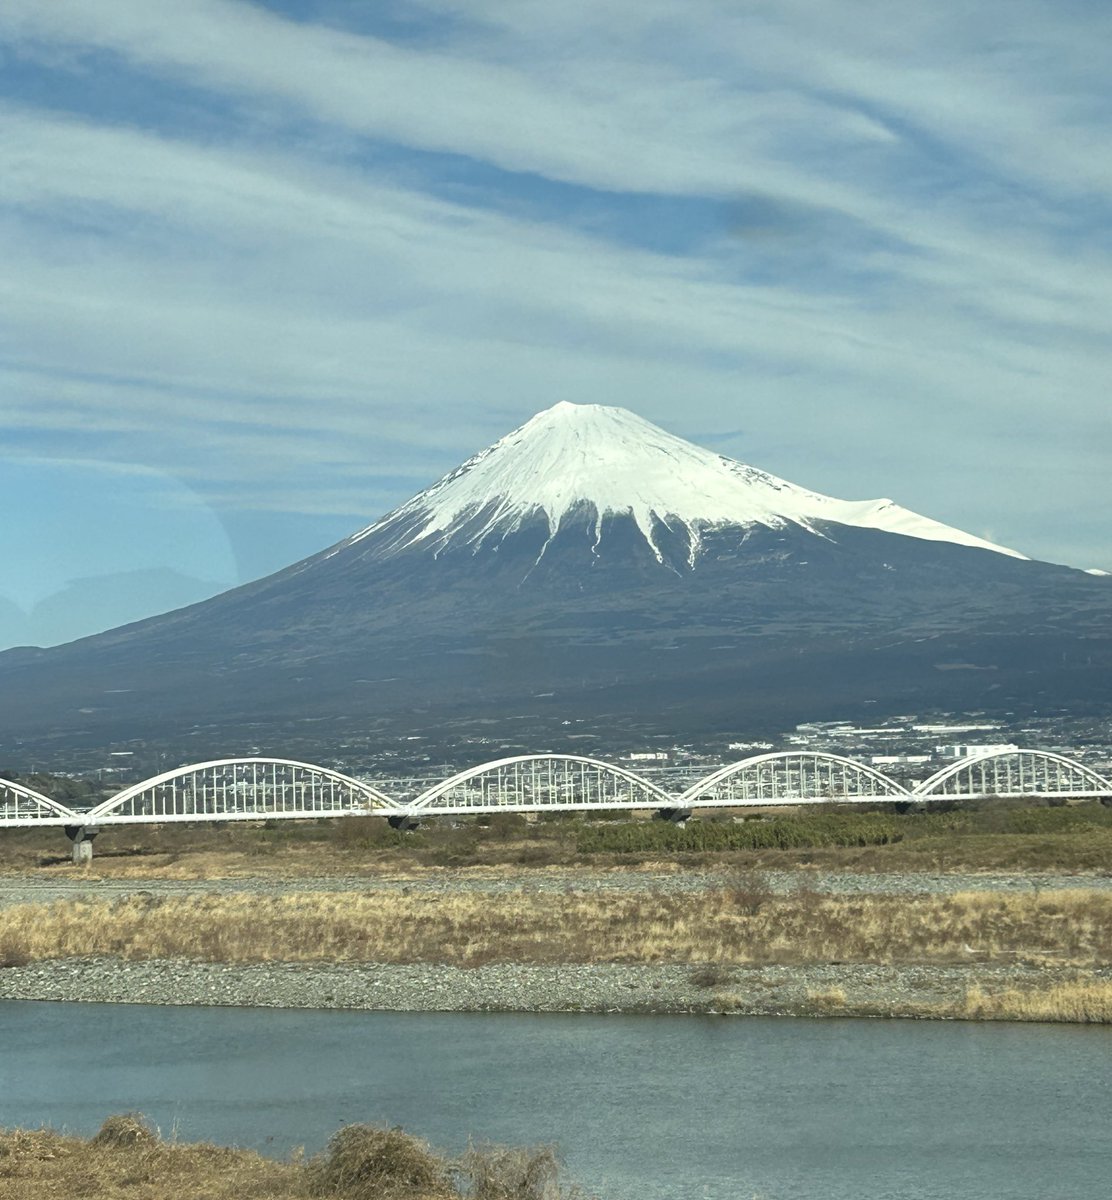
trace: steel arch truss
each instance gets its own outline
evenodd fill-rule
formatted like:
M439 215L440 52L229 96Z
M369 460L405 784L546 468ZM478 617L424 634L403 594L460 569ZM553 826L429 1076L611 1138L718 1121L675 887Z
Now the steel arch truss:
M453 776L418 796L407 808L414 815L421 812L480 812L659 808L674 805L675 799L653 784L624 769L586 757L545 754L507 758L486 763Z
M1087 766L1061 755L1037 750L997 751L960 760L936 773L917 787L914 794L924 797L1021 797L1043 795L1060 795L1078 798L1112 796L1112 783Z
M40 826L44 825L71 826L80 824L81 818L71 809L18 783L0 778L0 827Z
M323 767L281 759L246 758L214 761L180 767L127 788L82 816L83 823L90 826L125 823L276 818L305 818L364 813L375 810L397 810L398 803L370 785Z
M818 752L777 752L752 757L722 768L690 787L676 802L682 808L774 805L908 799L908 791L885 774L871 767L837 755Z

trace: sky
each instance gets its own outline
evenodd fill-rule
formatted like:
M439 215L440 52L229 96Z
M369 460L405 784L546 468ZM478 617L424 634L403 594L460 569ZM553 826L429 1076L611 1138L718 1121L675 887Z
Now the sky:
M686 0L426 0L4 0L0 10L0 645L53 644L196 600L278 569L354 533L538 411L562 400L623 405L677 434L813 489L852 500L881 497L1049 562L1112 570L1112 72L1112 7L1100 0Z

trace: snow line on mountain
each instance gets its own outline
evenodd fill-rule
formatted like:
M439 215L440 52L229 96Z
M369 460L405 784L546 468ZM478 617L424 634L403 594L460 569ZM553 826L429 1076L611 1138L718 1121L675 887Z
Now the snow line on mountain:
M389 554L435 542L440 550L462 523L481 516L482 524L466 531L467 542L477 545L506 536L539 517L547 522L551 538L570 514L587 506L594 509L596 548L607 515L630 515L659 562L663 559L654 531L660 524L686 527L692 565L698 556L703 530L732 526L781 529L793 523L823 537L828 525L843 525L980 548L1021 559L1026 556L897 505L888 498L850 502L815 492L677 437L624 408L562 402L538 414L391 513L339 544L338 551L390 526L401 532L388 546Z

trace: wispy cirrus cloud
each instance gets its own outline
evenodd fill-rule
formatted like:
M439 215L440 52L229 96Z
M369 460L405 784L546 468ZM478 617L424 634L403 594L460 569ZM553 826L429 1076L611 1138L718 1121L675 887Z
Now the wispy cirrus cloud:
M1112 305L1111 166L1103 153L1112 101L1098 46L1112 16L1095 5L992 0L987 5L836 4L828 0L728 7L696 0L681 13L658 0L601 5L433 1L394 6L389 21L372 6L252 4L231 0L153 7L142 0L9 0L0 13L8 85L0 83L0 237L7 269L0 283L0 412L12 449L102 456L179 472L221 512L331 513L337 538L543 406L565 398L625 404L681 433L746 428L731 452L835 494L897 493L900 502L1043 556L1107 566L1108 311ZM273 566L290 557L275 523ZM1048 474L1058 482L1042 496L1028 481Z

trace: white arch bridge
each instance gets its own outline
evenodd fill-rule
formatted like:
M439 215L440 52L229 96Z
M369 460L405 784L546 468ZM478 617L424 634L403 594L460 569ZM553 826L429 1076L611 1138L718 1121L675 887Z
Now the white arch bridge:
M108 826L145 823L315 818L378 813L399 827L410 827L421 819L436 816L563 811L648 810L680 820L705 807L756 807L1003 798L1112 799L1112 782L1085 764L1059 754L1037 750L1000 750L958 760L910 788L873 767L831 753L794 751L757 755L720 768L677 794L627 769L589 757L554 754L523 755L496 760L462 771L413 795L392 797L371 783L320 766L283 759L255 758L224 759L179 767L133 785L86 811L70 808L20 784L0 779L0 828L62 826L73 841L75 861L91 857L91 838Z

